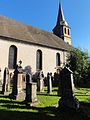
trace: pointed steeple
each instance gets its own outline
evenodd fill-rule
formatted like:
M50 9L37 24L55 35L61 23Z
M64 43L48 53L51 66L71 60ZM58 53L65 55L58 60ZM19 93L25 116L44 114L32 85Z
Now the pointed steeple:
M57 21L57 25L64 25L68 26L67 22L65 20L62 8L61 1L62 0L60 0L59 5L58 17Z
M59 8L57 20L56 26L54 27L53 32L55 35L61 38L62 38L62 41L63 39L66 43L71 44L71 39L70 32L70 28L64 17L63 10L62 9L61 0L60 0L59 4Z

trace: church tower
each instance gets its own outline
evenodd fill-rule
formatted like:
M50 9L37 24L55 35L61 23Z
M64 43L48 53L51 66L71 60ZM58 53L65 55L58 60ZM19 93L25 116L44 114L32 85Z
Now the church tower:
M53 33L57 36L61 38L67 43L71 45L71 39L70 32L70 28L64 17L64 16L61 4L61 0L60 0L59 4L59 8L57 21L56 25L53 30Z

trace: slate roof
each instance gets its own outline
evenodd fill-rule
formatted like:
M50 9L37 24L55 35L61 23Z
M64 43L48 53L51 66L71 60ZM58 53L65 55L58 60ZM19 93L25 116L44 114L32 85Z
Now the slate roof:
M13 20L3 16L0 16L0 36L3 37L11 38L16 39L19 41L21 41L31 43L41 45L48 47L50 47L56 49L61 49L66 50L70 49L71 46L65 43L63 40L52 33L42 30L41 30L37 28L26 24L18 21Z

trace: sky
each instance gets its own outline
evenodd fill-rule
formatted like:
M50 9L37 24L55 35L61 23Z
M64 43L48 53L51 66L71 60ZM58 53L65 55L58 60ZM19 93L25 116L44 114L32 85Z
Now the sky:
M7 16L8 18L12 18L12 19L20 21L25 23L39 28L47 31L52 32L52 29L55 27L57 20L59 5L59 0L0 0L0 15ZM82 50L87 51L88 51L90 55L90 0L61 0L63 10L64 14L64 16L66 20L71 28L71 38L72 44L73 46L78 48L79 46Z

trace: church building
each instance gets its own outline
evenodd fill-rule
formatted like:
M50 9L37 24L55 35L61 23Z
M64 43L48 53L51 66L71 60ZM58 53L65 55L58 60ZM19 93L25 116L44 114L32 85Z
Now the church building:
M59 8L57 21L56 25L53 30L53 33L48 32L29 25L23 23L18 21L13 20L3 16L0 16L0 61L1 77L3 80L3 75L5 67L7 67L11 73L15 69L16 63L17 65L20 60L22 61L22 66L23 68L30 67L33 74L37 72L38 71L43 71L44 75L46 76L48 72L50 72L54 73L56 70L55 68L59 66L63 66L66 61L66 59L67 51L70 49L71 45L70 28L64 17L62 7L60 1L59 6Z

